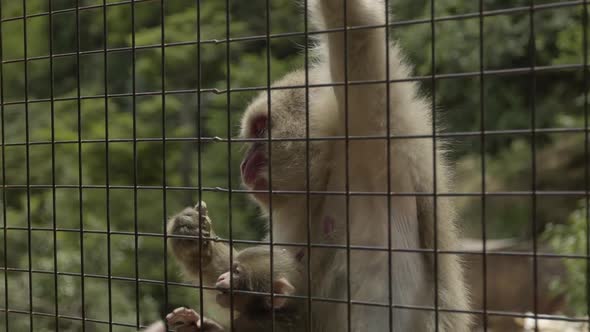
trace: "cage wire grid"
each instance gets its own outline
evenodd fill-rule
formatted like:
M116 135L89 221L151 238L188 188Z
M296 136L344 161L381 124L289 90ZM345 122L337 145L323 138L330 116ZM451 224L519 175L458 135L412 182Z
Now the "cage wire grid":
M22 0L22 15L4 17L0 2L0 83L0 110L2 169L4 281L4 329L9 332L9 314L28 315L30 330L34 331L34 317L53 318L58 329L60 320L80 321L83 332L89 322L105 324L111 332L114 326L141 328L140 309L140 284L145 283L164 287L164 307L169 309L169 285L197 288L201 300L200 315L204 314L203 290L216 290L201 283L195 285L170 281L168 274L167 242L163 241L162 259L164 263L163 280L141 279L138 264L140 237L162 238L181 237L167 234L166 227L159 233L140 232L138 224L138 192L145 190L161 191L163 215L167 216L167 191L175 190L196 192L200 202L205 191L227 194L229 239L216 239L227 244L268 245L272 251L274 246L289 246L306 248L310 253L312 248L344 249L347 257L347 299L337 299L314 297L309 286L307 296L289 296L307 301L307 315L311 318L313 301L347 304L347 326L351 329L351 305L433 311L438 331L439 312L480 315L486 331L488 317L498 316L533 318L537 329L537 318L588 323L588 318L538 314L538 258L564 258L586 260L586 300L590 311L590 244L586 241L586 253L565 255L539 252L536 235L532 237L533 250L529 252L488 251L486 245L486 198L528 196L532 199L531 234L537 231L537 198L541 196L576 197L585 200L586 233L590 234L590 166L588 90L588 1L567 1L538 4L531 0L528 6L486 10L483 0L479 0L476 12L437 17L435 0L430 0L430 18L391 21L387 14L385 25L353 26L343 29L309 30L308 15L304 15L304 32L271 33L271 0L265 0L265 35L231 37L231 0L225 0L225 39L202 39L201 1L196 1L197 22L194 41L165 42L166 0L160 0L160 43L137 46L135 28L131 34L131 47L108 48L107 7L130 5L132 28L136 26L136 4L159 0L105 1L95 5L81 5L78 0L74 8L54 9L50 0L47 11L27 15L27 0ZM487 287L483 287L483 308L478 310L463 310L439 307L438 282L434 277L434 306L417 306L394 303L390 282L388 289L388 303L356 301L351 298L350 257L352 250L387 251L390 281L394 252L433 254L436 272L439 255L478 255L482 257L483 285L494 274L488 270L487 258L493 256L528 257L533 259L533 314L491 310L487 308ZM306 158L305 191L269 190L274 195L306 195L307 241L303 243L282 243L273 240L272 194L269 201L269 241L235 240L232 229L232 198L234 194L258 193L258 191L233 188L232 169L232 144L267 141L269 160L271 155L271 142L305 142ZM481 192L437 192L436 167L433 167L434 192L391 192L391 172L387 172L387 192L360 192L349 190L348 144L355 140L387 140L387 168L392 164L391 145L411 139L432 139L434 164L437 158L437 144L440 139L478 137L481 145ZM482 250L476 251L438 249L435 231L434 249L397 249L393 247L391 232L391 198L387 205L390 226L387 247L352 245L350 238L350 198L356 196L428 196L434 199L434 221L438 220L436 200L441 197L473 197L481 199L481 224ZM432 42L431 49L431 75L394 79L389 77L389 61L386 61L386 80L350 81L346 69L344 82L309 84L310 39L319 34L342 32L346 46L349 31L385 28L385 44L390 41L390 29L423 24L430 26ZM345 103L345 136L310 137L309 89L321 87L343 87L346 101L350 85L387 85L385 115L387 122L386 135L351 136L348 131L348 102ZM271 47L266 47L266 84L262 86L232 87L231 44L246 41L262 41L269 45L273 39L303 37L304 41L305 85L271 86ZM584 134L585 190L539 191L536 184L537 154L536 135L554 133ZM269 124L268 136L264 139L209 136L202 136L202 106L204 94L226 95L227 132L232 133L232 93L266 91ZM537 128L535 95L538 73L566 71L582 71L584 84L583 127L559 128ZM582 14L583 63L536 66L535 13L569 7L579 9ZM531 190L488 192L486 184L486 138L513 135L531 136ZM530 74L530 129L487 130L485 123L487 111L484 105L486 78L516 75ZM484 20L489 17L527 13L530 19L529 66L501 69L485 69ZM438 119L435 111L438 81L458 78L478 78L480 83L480 131L440 133L436 131ZM479 19L479 71L436 74L436 23L466 19ZM390 133L390 85L403 82L430 82L433 120L432 133L424 135L397 135ZM133 185L111 185L109 167L105 167L106 185L83 184L82 149L85 144L104 143L107 166L111 157L109 144L123 142L132 144L133 162ZM87 139L82 136L82 102L86 100L103 100L105 123L109 123L109 97L128 97L132 99L133 128L131 138L109 138L109 126L105 125L104 139ZM310 143L316 141L344 141L346 148L346 189L342 192L310 191ZM58 276L78 277L81 284L81 304L92 300L85 297L85 278L106 280L108 287L108 320L95 319L87 317L84 304L80 308L80 316L62 315L58 295ZM316 244L311 242L311 221L310 200L313 195L340 195L346 198L346 244ZM54 36L53 23L57 14L74 13L76 18L76 52L54 52L53 38L49 38L49 54L29 56L27 52L27 20L47 16L50 36ZM272 90L305 89L305 138L273 138L271 132ZM22 64L25 86L30 86L29 63L38 60L48 60L50 75L50 98L29 98L28 89L24 88L24 100L5 101L4 67L9 64ZM196 143L199 185L195 187L167 185L167 142ZM166 49L186 45L198 46L197 58L196 87L192 89L166 89ZM196 117L197 137L167 137L166 115L167 95L193 94L197 97ZM202 146L206 143L227 144L227 188L202 186ZM138 181L138 144L142 142L162 142L162 186L140 185ZM225 89L201 87L201 48L206 45L225 45ZM161 90L137 92L136 51L156 49L161 51ZM161 137L138 137L137 97L161 96ZM131 52L132 93L109 93L107 65L110 53ZM112 275L111 240L112 235L132 235L135 259L135 278ZM134 325L113 320L112 281L134 282L136 312ZM100 95L82 95L79 58L86 55L102 55L104 63L104 93ZM133 190L133 232L111 230L110 211L111 190ZM84 234L105 234L107 241L107 275L84 273ZM106 196L106 230L85 229L84 224L83 189L104 189ZM80 13L94 9L102 9L104 47L100 49L81 50ZM80 243L80 273L58 271L57 237L59 232L78 233ZM56 193L57 189L77 189L79 202L79 229L58 227L56 216ZM75 56L77 89L75 96L55 97L54 79L54 60ZM77 184L56 184L56 146L74 144L78 149ZM55 102L74 101L77 106L77 139L56 139ZM51 184L31 184L30 151L31 146L51 146ZM51 227L32 226L31 217L31 189L50 189L52 197L52 214ZM35 311L33 305L33 278L34 274L54 276L54 313ZM32 235L34 231L50 232L53 243L53 270L33 269ZM31 140L30 105L49 102L51 117L51 140ZM8 267L8 232L13 230L27 231L28 248L27 257L28 268ZM7 147L24 147L26 159L26 184L7 184L6 151ZM3 25L18 21L23 23L24 54L22 58L5 59ZM8 226L7 192L15 189L26 190L27 227ZM28 273L28 310L11 309L9 301L9 272ZM5 107L23 105L26 126L24 142L7 142L6 132ZM393 330L393 310L389 310L389 328ZM269 162L269 187L272 188L272 164ZM387 10L395 0L385 0L383 10ZM230 280L230 293L255 293L235 290ZM348 69L348 54L344 53L344 67ZM306 279L311 284L311 272L308 268ZM311 255L307 255L306 263L311 266ZM309 0L302 0L303 6L307 9ZM308 330L312 329L312 320L308 319ZM230 250L230 262L235 258ZM344 13L348 10L344 0ZM274 263L271 255L271 271ZM229 311L233 322L233 310Z

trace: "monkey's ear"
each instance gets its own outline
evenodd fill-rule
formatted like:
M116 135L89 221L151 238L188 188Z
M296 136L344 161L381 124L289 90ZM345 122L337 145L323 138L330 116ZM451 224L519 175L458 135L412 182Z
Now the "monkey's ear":
M286 278L282 277L275 280L273 286L275 294L282 295L291 295L295 292L295 288ZM279 309L284 307L290 299L283 297L278 297L274 296L274 305L271 305L270 297L266 299L268 308Z

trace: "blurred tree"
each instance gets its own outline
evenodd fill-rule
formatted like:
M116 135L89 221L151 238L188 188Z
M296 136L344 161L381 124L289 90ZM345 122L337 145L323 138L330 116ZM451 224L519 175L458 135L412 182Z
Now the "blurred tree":
M552 284L553 291L557 293L565 294L570 309L577 315L581 317L587 315L587 302L588 304L586 289L588 274L587 260L582 257L587 254L588 229L587 210L586 202L580 202L580 208L572 213L567 223L561 224L549 224L547 229L543 234L543 239L547 240L555 252L562 255L583 256L579 258L563 259L567 270L565 277L555 280Z

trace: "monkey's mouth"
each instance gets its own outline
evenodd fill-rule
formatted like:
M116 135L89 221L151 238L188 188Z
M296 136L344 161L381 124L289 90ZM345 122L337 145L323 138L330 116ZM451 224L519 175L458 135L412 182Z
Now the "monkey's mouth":
M247 153L244 159L241 164L241 174L244 184L252 189L257 190L262 190L266 189L267 185L267 181L260 177L262 171L267 164L268 161L265 153L261 149L262 145L253 145Z

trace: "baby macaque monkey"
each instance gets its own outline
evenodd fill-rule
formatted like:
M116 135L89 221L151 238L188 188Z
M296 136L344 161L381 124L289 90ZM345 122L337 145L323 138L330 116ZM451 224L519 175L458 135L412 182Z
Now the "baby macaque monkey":
M273 315L275 323L274 330L278 332L291 331L301 331L305 326L304 301L288 297L294 294L297 288L290 280L301 280L300 270L296 261L291 252L279 249L273 250L273 271L271 279L270 266L271 252L267 247L259 246L245 249L238 253L231 270L220 275L215 286L220 292L217 297L218 304L225 308L230 308L233 296L233 307L238 316L233 321L234 331L241 332L259 332L272 331ZM225 331L220 325L211 320L201 318L193 309L179 308L167 316L168 324L178 332L217 332ZM231 296L230 289L234 289ZM270 296L272 290L274 297Z
M264 331L267 323L270 329L273 311L276 323L275 328L281 327L278 331L290 330L289 327L300 321L301 308L299 301L291 297L302 285L294 285L294 281L301 280L299 265L296 261L291 252L284 249L273 249L273 270L271 279L271 252L267 247L259 246L242 250L236 258L231 270L224 273L218 278L216 286L221 292L217 297L218 304L226 308L230 308L230 286L235 292L233 296L233 307L240 315L240 327L251 321L252 328ZM273 293L274 297L269 296Z

